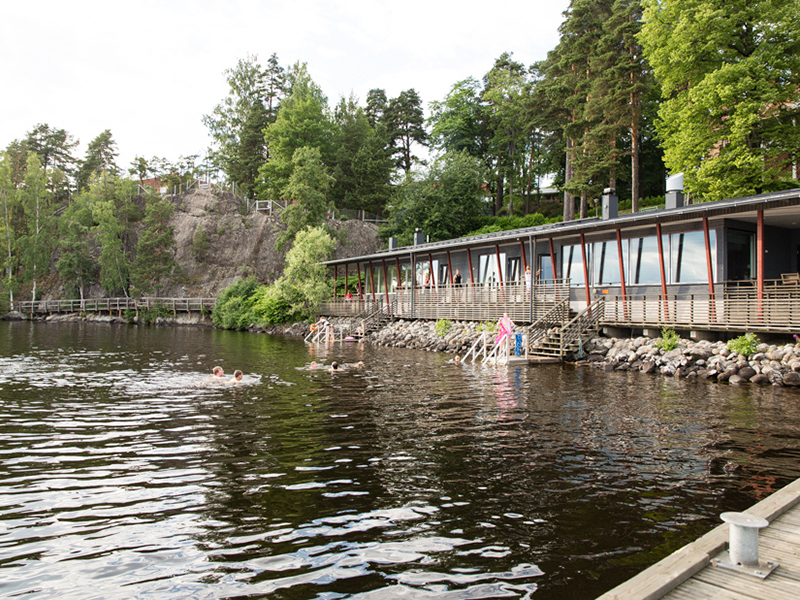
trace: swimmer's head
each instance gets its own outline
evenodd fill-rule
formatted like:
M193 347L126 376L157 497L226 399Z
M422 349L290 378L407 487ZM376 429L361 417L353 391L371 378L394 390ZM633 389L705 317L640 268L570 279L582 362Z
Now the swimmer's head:
M240 370L236 370L233 375L234 379L238 381L242 379L243 375L243 372Z
M215 366L212 370L212 372L213 376L218 377L222 377L224 374L223 368L219 366Z
M335 361L331 363L331 369L334 370L338 370L339 366L338 362Z

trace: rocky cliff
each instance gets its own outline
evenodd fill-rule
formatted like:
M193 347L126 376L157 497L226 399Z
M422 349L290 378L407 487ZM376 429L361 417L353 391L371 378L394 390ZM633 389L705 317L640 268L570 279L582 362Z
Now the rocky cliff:
M282 273L286 253L275 249L276 240L285 227L278 214L247 209L244 200L230 193L213 190L194 190L183 194L169 197L175 209L171 222L176 242L176 259L179 265L174 274L163 281L157 295L163 297L215 297L226 287L240 278L253 274L262 283L273 283ZM375 224L354 220L342 221L331 219L327 224L337 233L338 243L335 258L372 253L382 248ZM58 299L72 297L56 274L54 263L52 275L42 282L43 299ZM87 291L87 297L97 298L109 295L98 285L93 283Z
M182 271L165 283L160 295L170 297L212 297L241 277L253 274L260 282L271 283L281 275L286 253L275 250L276 239L285 228L278 214L252 210L247 211L241 199L231 193L212 190L195 190L172 198L176 210L172 219L177 247L176 258ZM335 257L361 255L377 251L382 247L376 235L377 225L354 220L340 221L331 219L328 224L340 235ZM198 241L204 237L206 244L201 244L198 253Z

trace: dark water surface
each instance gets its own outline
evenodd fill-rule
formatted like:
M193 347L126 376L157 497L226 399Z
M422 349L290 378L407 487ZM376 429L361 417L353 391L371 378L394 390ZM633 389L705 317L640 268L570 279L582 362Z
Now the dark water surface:
M800 394L789 389L730 386L560 366L497 368L449 364L447 355L347 344L313 349L294 339L210 330L71 324L0 323L0 596L30 599L166 598L394 598L462 600L483 598L592 599L718 524L719 512L744 509L800 475ZM213 365L245 370L244 384L235 387L207 380ZM366 362L365 368L337 374L302 369L311 361Z

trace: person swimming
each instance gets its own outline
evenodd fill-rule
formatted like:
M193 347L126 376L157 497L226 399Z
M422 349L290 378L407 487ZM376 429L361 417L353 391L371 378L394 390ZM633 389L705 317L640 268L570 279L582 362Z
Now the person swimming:
M243 377L243 372L240 370L236 370L233 375L232 379L227 382L234 385L235 385L239 383Z
M340 366L338 362L334 361L333 361L329 370L331 372L340 372Z
M225 377L224 376L224 372L221 366L214 366L212 370L212 379Z

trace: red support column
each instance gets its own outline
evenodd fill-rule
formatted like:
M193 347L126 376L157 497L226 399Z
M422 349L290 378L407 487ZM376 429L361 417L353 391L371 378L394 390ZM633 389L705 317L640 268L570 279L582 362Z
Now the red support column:
M764 283L764 215L763 210L757 210L757 246L756 250L757 272L757 283L758 313L759 321L762 321L763 317Z
M451 264L451 257L449 249L447 252L447 261L448 267L449 281L451 288L453 285L453 272Z
M363 302L363 289L360 268L360 263L356 263L357 268L358 284L358 290L359 300Z
M616 235L618 251L621 286L623 309L623 314L625 319L628 319L626 285L624 267L624 263L621 232L619 228L616 231Z
M520 240L521 251L522 261L522 273L524 274L527 268L527 258L525 249L525 245L524 241ZM532 257L532 260L535 260L535 257Z
M372 261L369 261L369 275L371 291L372 299L374 303L375 300L375 290L374 283L373 268Z
M469 272L470 282L469 294L468 298L472 298L474 288L474 284L473 267L471 257L471 250L467 247L467 252Z
M390 311L389 288L389 283L387 278L387 274L386 263L385 259L382 259L383 274L386 304L387 308L387 312Z
M502 271L500 258L499 245L497 244L495 245L496 251L496 259L497 265L498 277L501 293L501 301L505 301L504 289Z
M585 292L586 296L587 306L591 305L591 298L589 277L587 257L586 251L585 236L582 232L580 235L582 257L584 278L585 284Z
M554 246L552 238L548 239L549 244L549 248L551 260L551 265L553 276L553 280L558 279L557 274L556 263L556 259L554 250Z
M663 317L667 320L669 320L669 314L667 302L667 297L666 276L664 262L664 256L662 238L662 232L660 223L657 223L656 226L660 273L662 293L662 305Z
M710 236L708 218L703 216L703 225L706 256L708 277L708 282L710 298L710 317L712 322L716 322L714 289L713 269L710 242Z

